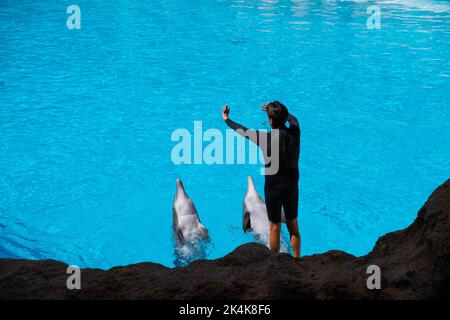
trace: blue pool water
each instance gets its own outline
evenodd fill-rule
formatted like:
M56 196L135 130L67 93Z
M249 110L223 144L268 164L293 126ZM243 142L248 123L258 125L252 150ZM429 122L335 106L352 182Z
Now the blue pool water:
M57 1L24 1L0 1L0 256L39 259L51 258L82 266L102 268L150 260L172 267L175 258L171 227L175 178L181 177L212 237L207 258L223 256L239 245L253 240L241 230L242 201L246 190L246 176L253 175L259 191L264 191L258 165L174 165L171 160L171 133L178 128L193 130L193 121L202 120L204 128L226 129L219 112L223 103L231 106L231 118L258 129L265 119L258 105L278 98L300 119L302 127L300 199L300 222L304 254L312 254L338 248L360 256L370 251L379 235L408 226L430 193L450 176L450 1L244 1L165 0L141 2L121 1L76 1L81 10L81 30L68 30L66 24L68 3ZM377 4L381 7L381 29L369 30L366 25L368 5Z

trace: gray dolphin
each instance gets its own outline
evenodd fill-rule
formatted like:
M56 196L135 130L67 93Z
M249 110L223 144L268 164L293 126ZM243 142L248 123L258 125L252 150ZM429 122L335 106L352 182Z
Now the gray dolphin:
M251 176L248 176L248 182L247 191L243 203L243 227L244 233L251 230L257 239L262 242L268 243L270 234L270 229L266 206L263 200L256 190L253 180ZM282 212L282 222L285 222L284 212Z
M177 243L181 244L187 241L205 240L209 239L209 235L207 229L200 221L197 211L193 202L186 193L181 180L177 178L176 183L176 192L173 204L173 230Z

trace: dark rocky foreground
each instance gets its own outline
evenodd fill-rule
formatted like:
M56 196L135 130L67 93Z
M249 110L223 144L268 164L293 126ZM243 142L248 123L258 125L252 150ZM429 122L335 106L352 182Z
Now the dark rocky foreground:
M39 261L0 259L0 299L437 299L450 298L450 179L445 184L438 188L422 208L413 224L406 229L385 235L378 240L372 252L360 258L338 251L295 259L285 255L273 255L264 246L256 244L243 245L225 257L217 260L195 262L186 267L170 269L158 264L146 263L114 268L107 271L95 269L83 269L81 273L82 290L69 291L66 286L66 264L51 260ZM369 276L366 272L368 265L377 264L381 269L381 290L367 290L366 281Z

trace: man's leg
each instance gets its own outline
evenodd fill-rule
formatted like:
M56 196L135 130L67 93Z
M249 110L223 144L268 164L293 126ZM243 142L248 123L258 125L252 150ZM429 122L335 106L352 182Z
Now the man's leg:
M283 189L280 189L276 187L271 187L266 184L265 187L265 195L266 205L270 227L270 237L269 242L271 251L275 253L279 253L280 249L281 220L281 215L282 201L281 203Z
M279 253L280 249L280 241L281 227L281 223L274 223L270 222L270 250L274 253Z
M287 189L286 193L287 195L283 202L283 206L285 210L286 223L290 236L291 247L292 247L294 257L300 257L301 241L299 230L297 216L298 218L298 199L299 197L298 186L297 182Z
M290 235L290 239L291 245L293 252L293 256L296 257L300 257L301 245L301 240L299 231L298 222L297 218L290 220L286 220L286 224Z

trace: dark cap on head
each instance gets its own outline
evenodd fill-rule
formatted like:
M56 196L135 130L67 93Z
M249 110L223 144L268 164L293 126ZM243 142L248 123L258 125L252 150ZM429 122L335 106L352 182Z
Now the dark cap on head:
M270 102L267 106L267 113L269 118L274 122L276 128L284 125L288 117L289 113L287 108L283 104L278 101Z

